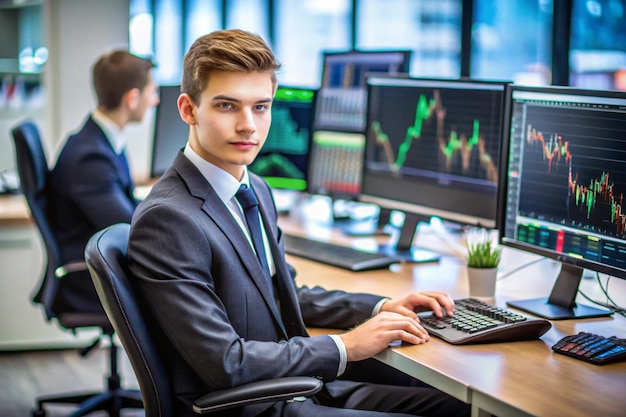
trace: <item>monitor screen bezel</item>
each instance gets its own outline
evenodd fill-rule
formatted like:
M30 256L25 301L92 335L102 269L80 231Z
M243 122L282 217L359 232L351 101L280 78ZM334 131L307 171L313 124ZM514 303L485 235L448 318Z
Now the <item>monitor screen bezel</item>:
M276 95L280 90L286 90L305 91L314 93L311 102L311 119L309 125L306 161L304 169L304 184L299 187L281 185L289 183L296 184L296 181L289 181L289 178L271 176L263 177L274 190L291 190L301 192L306 192L309 187L309 180L308 182L311 161L310 160L310 156L311 152L315 118L315 114L319 89L318 88L292 85L288 85L278 84L274 98L277 102ZM257 158L264 155L265 143L264 146L257 155ZM252 169L250 172L254 172Z
M161 162L158 156L158 152L164 150L160 145L165 138L163 137L164 133L159 127L159 123L163 122L166 109L171 107L172 103L170 103L162 99L164 91L172 92L177 91L176 97L180 96L180 85L159 85L159 95L160 99L159 103L156 107L154 115L150 167L150 176L152 179L161 177L171 164L171 162L164 167L157 166L157 162ZM177 119L177 123L180 122L184 127L185 134L182 138L181 143L181 149L184 147L188 139L188 126L180 117L178 111L176 111ZM171 159L172 163L176 155L174 154ZM178 107L176 101L172 104L176 107Z
M510 146L512 141L511 128L513 112L514 95L518 92L524 92L544 94L551 94L559 96L581 96L587 98L597 97L607 99L622 99L626 102L626 92L611 90L595 90L564 86L532 86L512 84L507 87L506 98L506 104L504 117L503 136L498 192L498 225L500 242L504 245L558 261L565 265L587 269L619 278L626 279L626 269L583 258L579 258L547 248L538 245L534 245L506 236L506 219L508 207L509 163Z
M365 143L365 133L359 130L336 128L312 128L310 153L312 158L316 145L315 139L316 134L323 133L334 134L339 136L344 135L351 136L364 140L360 150L361 164L357 177L359 191L354 193L332 189L326 189L322 187L317 187L312 184L311 181L308 182L307 193L314 195L325 195L336 199L353 200L358 200L360 192L361 176L363 168L362 166ZM310 178L314 177L316 165L310 160L308 166L308 177Z
M324 84L324 80L326 80L328 68L328 64L335 60L344 59L345 57L346 62L355 62L353 61L348 61L350 57L355 57L364 63L368 63L372 62L372 57L379 55L401 55L403 58L397 71L381 73L379 74L409 74L411 62L413 52L409 49L384 49L364 50L352 49L354 50L335 51L327 50L322 52L322 65L320 89L329 88L329 86ZM362 85L361 87L366 87L366 85Z
M331 130L366 131L365 109L353 108L343 114L343 120L333 119L329 121L328 114L334 114L325 109L325 104L334 100L326 99L326 95L333 96L338 93L342 96L346 96L341 101L346 100L350 102L349 96L356 100L355 94L365 96L367 87L366 80L370 73L382 75L409 75L413 51L406 49L379 49L365 50L351 49L353 50L333 51L327 50L322 52L322 66L315 126L319 130ZM389 66L392 56L401 58L396 69L388 69L384 72L372 71L372 68L367 68L360 73L362 82L357 85L343 86L332 86L327 83L329 76L329 71L334 62L341 65L355 64L357 66L370 65L377 60ZM355 121L351 118L360 118ZM386 57L389 61L385 61Z
M488 228L498 228L498 185L495 186L495 193L489 197L495 213L490 219L479 215L463 213L430 206L414 201L408 201L391 198L383 197L365 189L365 182L369 179L366 164L367 153L366 149L364 155L360 201L376 204L382 207L414 214L423 217L426 221L432 217L438 217L444 220L462 225L477 226ZM368 96L368 105L367 126L369 130L370 120L369 108L371 96L369 92L372 84L377 82L403 84L401 83L419 84L415 87L431 88L445 84L451 86L478 86L485 89L500 90L502 94L500 106L502 110L499 125L498 134L502 140L502 132L506 91L509 81L483 80L477 80L465 78L451 79L415 77L406 75L388 76L370 75L367 80ZM501 145L500 150L496 156L499 160L501 153ZM366 148L367 148L367 132L366 130ZM500 172L498 163L498 173Z

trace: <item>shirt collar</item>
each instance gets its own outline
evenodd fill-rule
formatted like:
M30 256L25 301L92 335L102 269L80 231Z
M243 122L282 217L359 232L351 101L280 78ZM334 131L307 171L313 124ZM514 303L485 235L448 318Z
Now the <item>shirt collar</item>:
M249 174L245 166L243 178L238 182L232 175L215 165L205 160L201 157L187 144L184 149L184 154L191 162L195 166L196 166L205 179L209 182L222 201L227 204L235 195L242 184L249 186Z
M118 155L122 153L126 145L126 140L121 129L109 118L102 112L97 109L92 113L92 118L97 125L102 129L111 145L114 150Z

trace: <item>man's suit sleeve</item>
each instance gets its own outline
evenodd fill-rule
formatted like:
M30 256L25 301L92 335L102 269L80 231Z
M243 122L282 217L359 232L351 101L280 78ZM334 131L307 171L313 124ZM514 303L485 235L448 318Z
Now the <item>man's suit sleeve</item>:
M342 291L330 291L317 286L311 288L304 286L298 289L298 296L304 321L307 326L316 327L346 329L351 328L362 323L372 317L373 312L376 305L383 297L377 295L361 293L350 293Z

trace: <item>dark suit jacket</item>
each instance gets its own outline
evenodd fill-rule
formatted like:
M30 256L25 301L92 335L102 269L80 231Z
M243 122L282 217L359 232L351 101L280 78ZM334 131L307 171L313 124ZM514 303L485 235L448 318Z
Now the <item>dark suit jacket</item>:
M260 265L245 236L228 209L197 168L180 152L172 166L154 186L150 195L138 208L133 217L128 251L129 265L139 292L151 311L157 324L173 348L168 359L181 409L177 415L192 415L190 401L209 391L273 377L301 375L316 376L328 381L336 378L340 356L335 344L329 336L308 337L305 325L325 327L347 328L369 318L375 305L382 297L366 294L347 294L343 292L296 286L285 259L281 232L277 225L277 214L269 187L260 177L250 174L251 184L258 197L260 209L276 267L276 284L280 300L281 312L277 309ZM234 415L254 416L269 405L260 404L236 411Z
M125 154L117 155L102 130L89 116L80 131L68 138L48 179L49 205L49 216L51 224L60 245L62 258L65 263L84 259L85 246L89 238L96 232L112 224L120 222L130 222L134 210L137 204L133 196L133 186ZM63 310L77 308L82 310L95 308L100 311L99 303L88 272L82 277L73 277L69 280L61 282L59 308Z

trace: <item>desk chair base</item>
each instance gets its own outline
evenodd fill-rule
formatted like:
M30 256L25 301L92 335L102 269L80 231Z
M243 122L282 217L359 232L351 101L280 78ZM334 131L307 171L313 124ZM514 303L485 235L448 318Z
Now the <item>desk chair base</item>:
M107 379L107 391L97 392L83 393L44 397L37 399L37 407L32 413L32 417L45 417L46 413L44 409L44 404L78 404L78 408L69 417L80 417L92 412L100 410L106 411L110 417L120 417L120 410L126 408L135 408L140 409L144 408L140 391L136 390L132 390L122 389L120 376L118 372L118 347L114 344L112 334L105 334L110 340L111 344L109 348L109 357L110 374ZM84 357L97 343L91 345L88 349L81 353Z
M106 392L94 392L70 395L59 397L44 397L37 400L38 408L32 411L32 417L46 417L46 412L44 408L44 404L79 404L79 407L68 416L71 417L79 417L84 416L92 412L102 410L107 412L110 417L120 417L122 409L131 408L142 409L143 405L140 392L118 388L110 390Z

